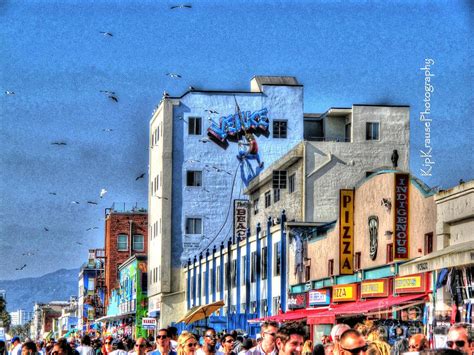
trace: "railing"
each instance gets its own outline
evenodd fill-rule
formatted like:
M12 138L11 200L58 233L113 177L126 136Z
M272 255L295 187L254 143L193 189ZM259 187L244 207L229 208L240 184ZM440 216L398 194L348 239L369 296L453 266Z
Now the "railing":
M306 136L305 139L309 141L328 142L351 142L351 139L348 137L322 137L310 136Z

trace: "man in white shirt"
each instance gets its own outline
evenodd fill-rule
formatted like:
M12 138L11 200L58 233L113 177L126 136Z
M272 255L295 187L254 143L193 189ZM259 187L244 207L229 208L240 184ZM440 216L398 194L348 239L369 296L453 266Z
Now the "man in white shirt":
M10 352L10 355L21 355L22 351L22 344L19 337L17 336L15 336L11 339L12 349Z
M91 340L89 336L88 335L84 335L81 339L81 345L76 349L79 353L81 355L95 355L95 351L94 350L91 346Z
M260 334L262 338L261 343L249 350L248 353L250 355L278 355L278 350L275 344L276 336L278 329L278 323L273 321L269 322L264 322L261 326L261 330Z

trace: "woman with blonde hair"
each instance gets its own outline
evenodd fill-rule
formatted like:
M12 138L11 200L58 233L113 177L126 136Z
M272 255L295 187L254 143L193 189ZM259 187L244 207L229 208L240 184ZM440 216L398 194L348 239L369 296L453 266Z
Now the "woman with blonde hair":
M379 340L376 340L369 342L368 351L367 349L367 354L372 355L390 355L390 351L391 349L389 344L383 341Z
M195 337L192 333L188 332L183 332L179 337L177 341L178 343L177 355L194 355L197 348L198 343Z
M303 355L312 355L313 348L311 340L306 340L303 347L302 352Z

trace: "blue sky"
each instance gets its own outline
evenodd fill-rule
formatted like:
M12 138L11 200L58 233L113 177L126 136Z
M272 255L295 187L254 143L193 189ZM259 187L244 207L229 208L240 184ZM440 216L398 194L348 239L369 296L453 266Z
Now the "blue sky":
M88 248L103 246L103 209L118 201L147 207L147 181L134 178L147 170L148 121L164 90L179 96L190 86L201 89L248 90L253 75L292 75L305 87L305 112L324 112L330 107L350 107L353 103L411 105L411 170L430 186L452 187L461 179L473 179L472 144L472 53L469 37L473 10L468 1L214 1L193 0L191 9L170 10L169 6L180 2L142 0L18 1L0 3L0 40L2 51L0 58L0 145L2 153L0 157L0 279L36 276L61 268L78 267L86 258ZM433 58L431 108L431 131L434 163L431 177L421 177L424 126L419 120L425 92L423 67L425 58ZM109 100L100 90L116 91L119 103ZM169 72L181 73L182 79L176 80L165 75ZM97 198L102 187L109 191L103 199ZM55 141L66 141L66 146L50 145ZM102 35L99 31L110 31L113 37ZM14 269L24 264L28 266L20 272ZM87 200L98 201L99 205L88 205ZM14 91L16 95L5 95L4 91Z

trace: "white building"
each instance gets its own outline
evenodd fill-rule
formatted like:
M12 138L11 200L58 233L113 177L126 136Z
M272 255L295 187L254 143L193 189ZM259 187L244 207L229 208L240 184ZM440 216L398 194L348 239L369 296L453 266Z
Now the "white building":
M32 311L26 311L23 309L18 309L17 311L11 312L10 311L11 321L11 325L14 326L21 326L26 324L33 318L34 312Z

